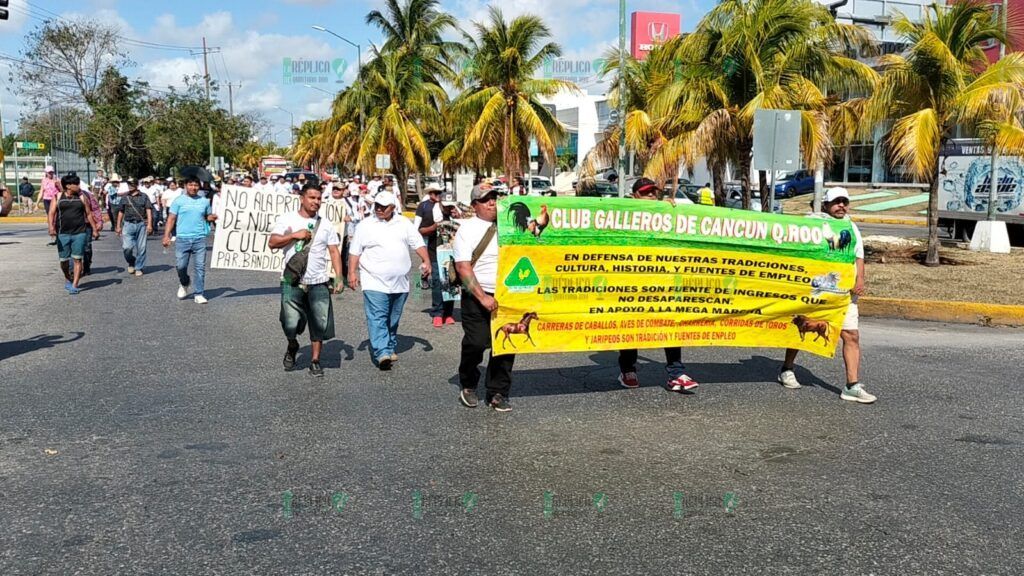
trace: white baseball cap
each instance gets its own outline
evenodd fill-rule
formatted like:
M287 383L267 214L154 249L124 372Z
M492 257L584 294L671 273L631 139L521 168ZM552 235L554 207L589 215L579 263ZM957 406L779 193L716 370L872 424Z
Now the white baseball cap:
M374 197L374 203L384 206L388 205L392 205L396 204L396 198L394 194L388 191L379 191Z
M835 187L831 187L826 190L823 198L823 202L830 203L840 198L845 198L848 202L850 198L847 188L837 186Z

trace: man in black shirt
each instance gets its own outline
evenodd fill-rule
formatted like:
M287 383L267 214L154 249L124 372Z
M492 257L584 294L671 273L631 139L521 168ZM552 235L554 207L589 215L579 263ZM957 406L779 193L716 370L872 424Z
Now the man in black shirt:
M142 276L146 257L147 238L153 231L153 213L154 209L151 201L147 195L141 193L136 180L132 178L127 181L129 189L128 195L124 198L118 207L116 233L121 237L123 253L128 266L127 272L136 276Z
M441 186L435 183L427 184L426 190L428 197L420 203L417 209L415 221L419 232L424 238L426 244L431 265L431 276L430 280L432 301L430 313L434 327L439 328L446 324L454 324L453 312L454 308L454 301L443 301L437 257L437 249L439 242L438 230L442 222L451 220L451 208L443 206L440 198Z

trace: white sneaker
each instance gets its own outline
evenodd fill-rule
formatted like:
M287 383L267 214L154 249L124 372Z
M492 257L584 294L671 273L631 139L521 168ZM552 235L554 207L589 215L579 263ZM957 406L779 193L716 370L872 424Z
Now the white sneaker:
M178 299L184 299L187 295L187 289L184 285L179 285L179 287L177 291L177 295Z
M127 272L129 275L134 274L135 270L136 269L132 266L128 266L127 268Z
M864 389L860 383L858 383L849 388L845 388L841 394L841 399L843 400L867 404L872 403L876 401L876 397L870 394Z
M796 378L793 370L784 370L778 375L777 380L778 382L788 389L798 389L802 387Z
M197 304L205 304L209 301L202 295L198 294L194 296L194 299Z
M138 269L136 270L135 270L134 274L136 277L140 277L144 275L142 269Z

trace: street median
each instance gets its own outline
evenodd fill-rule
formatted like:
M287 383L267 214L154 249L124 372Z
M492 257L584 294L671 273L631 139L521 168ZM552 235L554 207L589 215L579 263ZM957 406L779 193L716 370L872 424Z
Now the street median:
M976 324L990 326L1024 326L1024 306L1004 305L983 303L947 301L912 300L864 296L859 301L859 309L862 316L970 324Z

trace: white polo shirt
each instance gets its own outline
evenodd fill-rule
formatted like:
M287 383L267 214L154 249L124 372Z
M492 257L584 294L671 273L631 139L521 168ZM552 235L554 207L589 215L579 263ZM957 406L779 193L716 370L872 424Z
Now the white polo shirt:
M390 220L386 221L375 218L366 218L358 226L352 239L349 251L351 255L359 255L360 282L363 289L391 294L409 292L410 286L408 275L412 264L409 252L425 246L422 238L410 220L399 214L395 214Z

